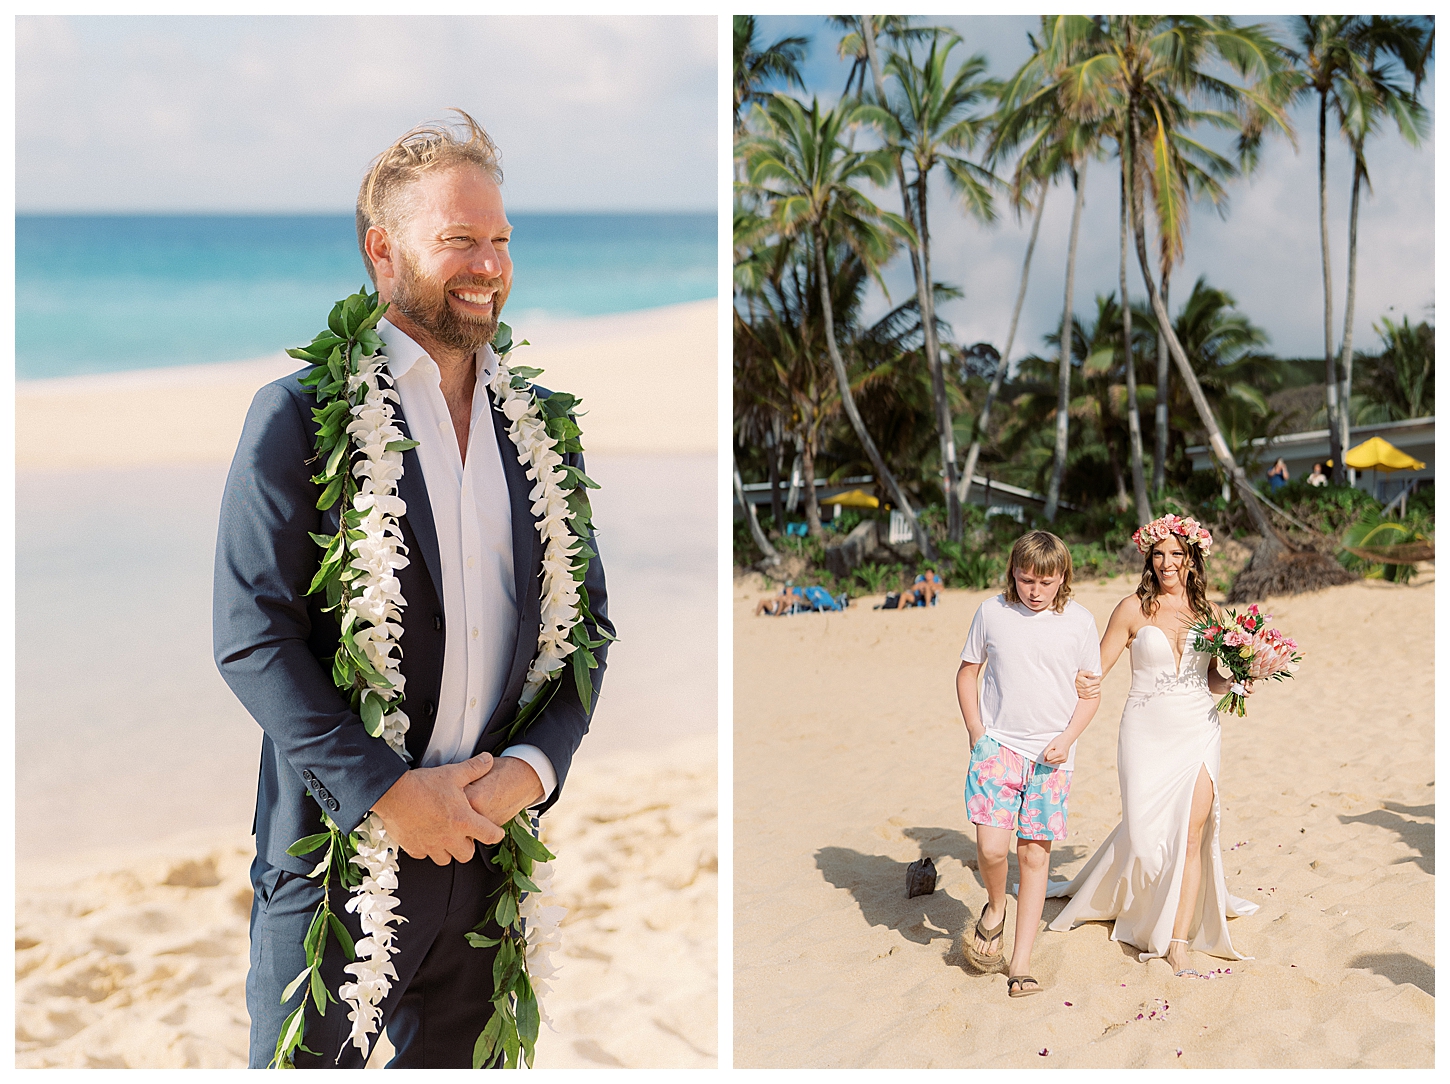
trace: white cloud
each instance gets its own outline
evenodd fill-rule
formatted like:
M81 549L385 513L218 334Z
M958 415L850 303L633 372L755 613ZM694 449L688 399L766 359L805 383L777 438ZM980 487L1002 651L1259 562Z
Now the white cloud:
M461 106L482 122L503 149L508 197L513 209L700 210L714 208L716 188L716 20L712 17L417 17L115 18L19 18L16 29L17 204L21 210L348 210L369 159L414 123L443 117L448 106Z

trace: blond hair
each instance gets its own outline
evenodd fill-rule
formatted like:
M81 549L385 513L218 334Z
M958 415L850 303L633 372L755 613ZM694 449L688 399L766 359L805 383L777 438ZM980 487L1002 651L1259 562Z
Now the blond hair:
M1057 536L1044 530L1036 530L1019 537L1014 544L1009 557L1004 595L1008 602L1014 604L1022 603L1015 584L1014 571L1019 568L1039 576L1063 575L1063 579L1052 604L1053 611L1061 614L1071 597L1072 561L1068 546Z
M427 123L411 129L375 158L361 184L356 203L356 226L358 243L366 269L375 286L377 281L373 264L366 250L366 233L374 224L389 230L396 226L403 212L407 190L423 174L460 165L471 165L484 170L497 184L503 181L499 150L483 128L464 110L452 107L461 119L463 132L455 132L454 127L444 123Z

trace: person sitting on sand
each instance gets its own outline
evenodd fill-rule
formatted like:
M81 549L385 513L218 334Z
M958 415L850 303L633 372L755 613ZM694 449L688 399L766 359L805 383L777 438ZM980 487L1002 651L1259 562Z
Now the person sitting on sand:
M972 620L956 680L960 708L973 746L966 781L966 803L971 822L976 825L978 867L988 896L974 930L963 935L963 954L975 969L988 973L1002 969L1009 846L1015 828L1020 877L1014 942L1006 992L1012 998L1041 993L1042 987L1027 971L1044 903L1052 841L1066 839L1066 817L1076 741L1094 715L1100 699L1080 697L1073 684L1079 669L1096 670L1099 660L1096 624L1087 609L1071 600L1071 555L1062 540L1047 531L1033 531L1018 539L1011 550L1005 591L981 604Z
M919 580L901 594L898 608L932 605L936 598L944 589L944 585L933 569L928 568Z
M1315 462L1310 473L1306 479L1307 484L1314 487L1322 487L1327 485L1329 480L1324 472L1322 464Z
M789 613L799 600L794 589L789 583L781 587L781 595L768 596L759 600L755 609L755 616L759 616L764 613L774 616L779 616Z

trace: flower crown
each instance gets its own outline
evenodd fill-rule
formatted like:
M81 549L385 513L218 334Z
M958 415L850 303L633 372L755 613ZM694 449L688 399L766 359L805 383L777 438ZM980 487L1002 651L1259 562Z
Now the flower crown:
M1181 518L1172 514L1168 514L1134 531L1132 538L1141 554L1148 555L1156 544L1174 535L1178 536L1184 543L1197 546L1205 558L1209 555L1213 542L1211 533L1191 517Z

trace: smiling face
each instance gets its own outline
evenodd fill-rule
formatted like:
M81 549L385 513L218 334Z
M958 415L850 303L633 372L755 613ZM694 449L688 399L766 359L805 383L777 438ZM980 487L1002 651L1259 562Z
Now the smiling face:
M1165 591L1170 590L1182 583L1188 556L1182 540L1175 535L1171 535L1167 538L1155 544L1151 554L1152 565L1160 590Z
M1012 573L1018 597L1024 605L1035 612L1042 612L1052 605L1065 578L1062 573L1042 574L1029 567L1025 568L1014 567Z
M513 268L508 248L511 231L498 184L484 170L465 165L424 174L410 186L402 222L389 233L375 226L369 230L368 244L377 274L379 293L391 305L387 318L417 339L418 332L453 350L470 353L491 341L511 287Z

